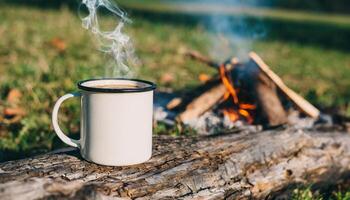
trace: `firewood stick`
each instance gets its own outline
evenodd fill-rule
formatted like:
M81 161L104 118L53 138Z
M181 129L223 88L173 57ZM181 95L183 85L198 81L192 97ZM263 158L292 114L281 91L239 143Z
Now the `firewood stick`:
M194 100L186 107L185 111L180 114L179 117L180 120L185 123L200 116L215 105L224 95L226 90L226 88L223 84L219 84L201 95Z
M209 58L203 55L199 52L194 50L186 50L182 53L185 55L191 58L199 61L208 65L209 66L216 68L219 68L220 65Z
M254 52L250 52L249 56L259 67L276 85L299 109L306 114L313 118L318 118L320 114L320 111L314 106L309 102L302 97L287 86L285 84L279 76L273 72L267 64Z
M220 66L221 65L212 60L206 56L197 51L193 50L186 50L182 53L185 55L195 60L197 60L211 67L218 69ZM230 71L231 70L235 67L235 65L239 64L237 57L232 57L231 59L225 62L225 66L226 70Z
M278 95L277 88L276 84L263 72L260 69L260 72L251 76L256 76L256 84L254 84L254 90L256 95L256 99L260 108L256 111L258 115L257 122L262 124L265 128L278 126L288 123L287 114L280 99ZM253 61L248 62L254 64L258 70L257 64Z

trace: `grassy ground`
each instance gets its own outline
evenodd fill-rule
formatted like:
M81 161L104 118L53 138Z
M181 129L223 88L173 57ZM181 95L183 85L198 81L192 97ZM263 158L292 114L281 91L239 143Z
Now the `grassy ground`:
M312 190L311 187L303 187L293 190L293 191L291 195L290 195L292 200L349 200L350 198L350 193L349 191L345 192L341 192L341 190L342 189L338 188L338 191L327 193Z
M17 158L62 147L62 144L55 135L50 124L50 115L53 104L58 97L68 92L76 90L75 83L80 80L95 77L102 77L105 73L106 58L96 50L96 46L91 36L88 32L81 28L81 23L75 11L67 8L53 9L47 9L31 7L14 7L10 5L2 5L0 9L0 146L0 161ZM319 21L303 21L302 17L298 19L288 20L282 11L278 15L262 20L270 30L267 37L253 43L253 47L276 72L282 76L286 83L320 107L337 107L343 114L350 113L349 103L350 95L350 38L346 37L350 31L350 25L344 22L345 16L330 18L321 15ZM192 48L207 53L211 48L208 40L210 33L198 17L190 20L187 15L171 13L144 11L137 9L130 12L134 22L127 30L132 36L142 65L136 69L139 78L152 80L162 87L170 87L176 90L185 90L199 84L198 75L204 73L211 75L214 71L195 62L185 59L177 52L182 48ZM62 127L66 127L66 132L70 132L72 137L79 138L79 101L71 100L64 105L60 116ZM6 97L14 90L19 90L22 96L17 99L16 107L23 109L26 113L19 121L13 122L3 116L4 110L12 106ZM161 127L156 130L156 133L183 134L176 130L168 130ZM309 191L295 193L295 199L308 199L299 195L309 195ZM339 195L348 195L338 199L349 199L349 194L333 194L335 200ZM104 23L113 23L111 19L106 17ZM327 19L326 22L318 22Z

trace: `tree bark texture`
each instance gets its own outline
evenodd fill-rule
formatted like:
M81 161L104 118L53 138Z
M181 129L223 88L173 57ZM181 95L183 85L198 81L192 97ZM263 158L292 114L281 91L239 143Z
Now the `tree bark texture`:
M154 150L152 159L145 163L137 165L124 167L113 167L101 166L82 160L76 150L68 150L16 161L11 161L0 164L0 199L135 199L256 199L271 198L294 185L303 184L316 184L320 186L335 184L340 180L346 178L350 170L350 135L343 133L325 133L306 132L298 130L287 129L278 131L269 131L254 133L246 133L193 137L180 137L160 136L154 137Z

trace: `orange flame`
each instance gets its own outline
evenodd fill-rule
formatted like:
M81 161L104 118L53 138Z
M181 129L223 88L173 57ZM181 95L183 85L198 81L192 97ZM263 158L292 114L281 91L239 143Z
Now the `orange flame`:
M246 104L242 103L238 106L242 109L248 110L252 110L256 109L256 106L251 104Z
M240 117L241 116L245 118L247 122L251 124L254 120L250 113L249 114L249 110L253 110L256 109L256 106L251 104L244 103L240 103L237 94L238 90L236 90L232 82L229 80L225 66L222 64L219 69L220 75L222 82L226 88L227 90L224 95L223 99L226 100L231 96L233 100L234 105L238 106L237 112L236 110L232 108L228 108L223 110L223 114L228 117L232 121L237 121Z
M224 65L221 65L219 69L220 69L220 76L222 80L222 81L229 93L233 98L234 103L237 104L238 104L238 98L235 90L233 84L232 85L227 77L226 70L226 69Z
M253 121L253 118L252 117L249 113L248 111L241 109L238 110L238 111L240 115L244 116L242 117L246 117L245 118L250 125Z
M239 115L232 109L225 109L227 110L223 110L224 115L228 117L231 121L237 121L239 119Z
M224 95L223 99L226 100L230 97L230 93L226 91Z

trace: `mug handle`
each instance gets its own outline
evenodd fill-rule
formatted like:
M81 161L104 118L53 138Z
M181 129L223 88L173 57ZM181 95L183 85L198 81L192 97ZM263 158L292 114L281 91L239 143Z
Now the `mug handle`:
M58 122L58 112L61 105L64 101L70 98L75 97L79 97L82 95L78 92L74 93L70 93L63 96L58 99L54 106L52 114L52 123L54 130L59 138L65 143L70 146L80 148L80 141L78 140L72 139L66 136L60 128Z

